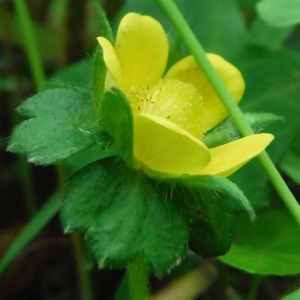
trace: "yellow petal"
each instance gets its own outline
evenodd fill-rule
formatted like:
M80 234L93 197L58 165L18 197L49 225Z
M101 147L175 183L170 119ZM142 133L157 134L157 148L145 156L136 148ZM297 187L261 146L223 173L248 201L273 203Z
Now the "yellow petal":
M98 37L97 39L103 50L103 58L106 66L108 70L108 75L106 76L111 76L113 80L112 82L111 77L108 77L106 85L112 85L112 83L114 81L118 87L123 90L123 81L121 68L120 63L116 54L115 50L111 44L106 38L102 37Z
M199 93L203 98L204 116L206 124L208 130L214 127L227 117L228 113L222 103L195 60L192 56L188 56L175 64L166 74L165 79L177 79L184 82L188 82L195 86L198 89ZM243 94L245 87L244 81L242 76L238 69L218 55L212 54L207 54L210 61L220 76L237 103L239 102Z
M264 150L274 138L272 134L262 133L258 134L251 135L221 146L215 148L209 149L211 156L211 160L209 164L198 172L197 174L219 175L218 176L228 177L240 168L250 160Z
M141 89L148 85L156 84L163 74L166 66L168 55L168 42L167 37L163 28L156 20L148 16L142 16L135 13L128 13L122 20L119 26L117 35L115 48L117 56L120 62L123 76L123 90L128 95L133 87Z
M139 114L134 117L134 153L137 159L149 168L156 171L175 174L186 174L193 173L207 165L210 160L210 155L207 147L203 142L195 138L185 130L167 120L157 116L149 114Z
M166 119L174 123L180 127L186 130L196 138L202 138L206 130L205 124L203 120L203 114L202 99L194 86L188 83L184 83L178 80L167 80L165 81L161 79L158 83L152 87L133 93L129 97L130 104L134 114L147 113L155 115Z

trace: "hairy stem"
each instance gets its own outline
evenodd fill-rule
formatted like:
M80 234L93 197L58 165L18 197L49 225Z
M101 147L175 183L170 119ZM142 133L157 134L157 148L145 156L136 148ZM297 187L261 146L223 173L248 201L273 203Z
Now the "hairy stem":
M87 266L87 262L84 243L83 237L78 234L73 233L72 236L72 240L75 252L76 259L80 284L82 292L82 299L89 300L94 300L92 284L89 275L89 271Z

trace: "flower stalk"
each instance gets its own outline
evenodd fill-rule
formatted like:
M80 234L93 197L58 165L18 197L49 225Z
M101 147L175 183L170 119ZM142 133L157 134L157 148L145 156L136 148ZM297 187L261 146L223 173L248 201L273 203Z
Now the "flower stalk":
M146 264L143 256L140 256L137 258L128 266L127 271L128 280L129 284L129 288L131 296L131 300L144 300L148 299L149 296L148 277L147 265Z
M251 135L254 133L238 106L233 99L226 87L208 59L201 45L177 7L172 0L157 0L158 3L164 11L197 62L201 68L217 94L228 111L238 129L243 136ZM260 163L268 176L274 187L291 213L300 226L300 207L297 201L289 189L276 168L266 152L264 150L258 157Z

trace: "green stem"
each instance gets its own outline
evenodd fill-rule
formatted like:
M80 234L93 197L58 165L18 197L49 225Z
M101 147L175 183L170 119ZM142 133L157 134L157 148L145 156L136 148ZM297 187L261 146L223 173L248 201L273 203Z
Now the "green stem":
M82 299L89 300L94 300L92 285L89 275L89 271L87 265L84 241L80 235L78 234L73 233L72 235L72 239L75 252L76 259L79 277L79 280L82 292Z
M259 287L262 277L258 275L254 275L252 279L251 289L249 294L247 298L247 300L253 300L257 299L257 295L259 290Z
M137 258L128 266L127 271L128 280L129 284L129 288L131 296L131 300L145 300L149 298L148 276L147 266L146 264L143 256L140 256Z
M9 10L7 1L3 1L0 6L0 17L3 21L3 28L5 28L3 35L4 53L6 57L8 64L8 74L10 78L13 83L13 87L11 91L11 101L9 101L10 107L10 113L13 126L17 126L20 122L20 118L15 112L16 106L17 108L19 104L17 99L21 99L21 89L19 81L16 75L16 68L15 61L12 49L13 49L13 43L11 39L12 34L11 25L9 14ZM28 217L32 217L36 211L36 199L33 180L32 171L29 165L24 157L18 156L18 167L25 198L27 213Z
M36 89L40 91L44 88L45 80L45 74L43 68L42 62L35 35L33 25L31 21L29 12L26 4L24 0L14 0L14 4L16 9L17 15L19 22L19 26L23 36L24 45L26 50L31 70L36 88Z
M172 0L156 0L160 5L166 14L188 48L201 68L224 105L228 111L238 129L243 136L252 135L254 133L238 106L233 99L227 88L216 71L211 64L206 55L202 47L193 33L189 26ZM266 153L267 152L262 152L258 157L259 160L266 173L285 204L300 226L300 207L276 168Z

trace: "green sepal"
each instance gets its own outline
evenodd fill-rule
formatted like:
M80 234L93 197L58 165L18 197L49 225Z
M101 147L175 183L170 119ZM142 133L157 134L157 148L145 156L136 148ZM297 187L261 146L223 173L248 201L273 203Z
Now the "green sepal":
M233 121L232 118L229 117L221 123L216 127L207 133L202 140L206 145L210 148L216 147L230 142L238 139L242 137L240 134ZM282 117L275 115L271 113L244 113L244 116L251 127L255 133L258 133L265 129L265 127L272 123L276 121L282 121L283 119Z
M99 109L100 103L104 93L105 81L107 70L105 63L103 59L103 51L100 46L98 46L95 53L94 57L93 80L93 93L94 95L93 100L97 111ZM112 30L108 20L104 11L97 1L93 0L93 4L94 4L97 10L99 17L101 25L101 35L110 41L113 46L114 44L114 38Z
M28 155L28 161L32 162L38 165L47 165L56 163L83 149L96 145L101 148L106 148L108 142L106 136L101 133L97 118L90 96L79 91L63 89L52 89L35 95L22 103L17 112L30 119L24 121L18 126L14 130L9 141L7 150L16 153Z
M100 46L98 46L95 53L94 57L93 70L93 79L92 83L93 91L93 101L95 109L97 112L99 110L100 104L102 100L103 95L105 86L105 81L107 72L107 68L104 61L103 56L103 51Z
M70 189L64 201L61 213L61 220L66 232L78 231L85 232L85 237L97 260L100 267L120 268L125 267L137 257L143 255L151 271L157 274L162 274L166 272L181 259L185 252L188 238L188 232L185 221L179 209L174 205L165 185L159 187L157 183L146 177L143 173L128 168L120 158L115 159L109 158L98 161L87 166L76 173L70 178L67 184Z
M111 27L104 11L98 2L94 0L92 0L92 1L96 8L98 13L102 29L101 35L110 41L113 46L114 44L114 38L113 34L112 29Z
M106 132L113 136L117 145L118 145L121 151L123 157L127 164L131 166L133 165L133 116L131 108L128 100L124 93L120 89L114 88L105 93L101 102L99 114L100 124L101 128Z
M182 208L189 227L189 248L199 255L206 257L218 256L227 253L231 245L231 238L230 229L232 212L236 208L237 204L247 210L253 219L254 213L248 201L244 195L235 184L225 178L209 175L199 176L188 176L169 179L165 181L172 187L173 193L173 201L175 201L177 206Z

